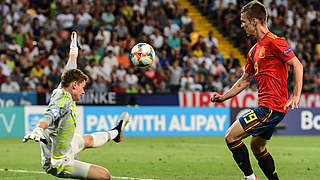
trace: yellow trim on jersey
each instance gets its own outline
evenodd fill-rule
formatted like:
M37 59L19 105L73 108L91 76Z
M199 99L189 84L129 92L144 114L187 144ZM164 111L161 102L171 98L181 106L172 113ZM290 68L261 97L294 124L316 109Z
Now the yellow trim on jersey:
M275 39L279 37L274 34L270 32L271 33L267 33L267 37L269 37L273 39Z

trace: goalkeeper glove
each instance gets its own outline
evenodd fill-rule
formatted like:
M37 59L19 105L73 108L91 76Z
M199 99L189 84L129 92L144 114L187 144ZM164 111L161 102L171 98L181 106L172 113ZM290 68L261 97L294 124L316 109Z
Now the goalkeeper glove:
M23 139L23 142L27 142L29 139L33 140L37 142L41 141L45 143L45 145L47 141L46 140L44 136L43 135L44 129L40 127L36 127L32 132L25 135Z
M78 49L82 49L80 47L80 45L78 41L78 39L77 34L74 30L71 35L71 39L70 50L70 55L78 55Z

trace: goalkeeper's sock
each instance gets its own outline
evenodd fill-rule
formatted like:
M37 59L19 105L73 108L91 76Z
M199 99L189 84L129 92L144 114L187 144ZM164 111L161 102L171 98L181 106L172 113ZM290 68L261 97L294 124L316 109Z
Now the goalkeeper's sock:
M118 131L116 130L110 130L112 131L102 132L98 132L91 134L93 138L93 147L98 147L103 145L113 139L118 135Z
M241 140L239 140L229 143L227 143L228 147L232 153L233 155L234 160L235 160L239 167L241 169L245 176L248 176L253 174L253 171L250 163L248 150L246 146Z
M255 156L258 161L258 163L260 167L266 176L269 180L277 180L279 179L276 171L274 161L272 157L269 152L268 152L266 148L264 151L258 154L255 154Z

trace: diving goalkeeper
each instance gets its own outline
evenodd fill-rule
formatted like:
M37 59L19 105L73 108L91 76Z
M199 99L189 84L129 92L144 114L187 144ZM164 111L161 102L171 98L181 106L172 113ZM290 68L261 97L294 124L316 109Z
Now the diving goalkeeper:
M79 100L81 95L84 94L84 88L88 79L87 75L77 68L78 44L76 32L72 32L71 37L70 52L70 56L67 64L65 70L62 75L62 80L58 87L53 92L51 96L50 102L45 111L42 118L37 126L32 132L27 134L23 139L23 143L30 139L40 143L41 152L42 166L48 174L63 178L96 179L111 179L111 176L107 169L103 168L103 167L80 161L76 158L78 153L86 148L97 147L101 146L112 139L116 142L120 142L122 137L123 131L129 120L129 115L126 111L121 115L117 126L111 130L106 132L99 132L88 135L81 136L75 133L76 121L76 106L75 102Z

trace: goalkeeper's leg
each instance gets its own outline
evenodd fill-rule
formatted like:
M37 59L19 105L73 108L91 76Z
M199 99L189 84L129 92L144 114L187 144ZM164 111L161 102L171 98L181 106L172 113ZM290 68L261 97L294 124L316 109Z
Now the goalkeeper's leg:
M112 129L112 130L104 132L97 132L95 133L82 136L82 137L76 134L72 142L73 152L77 153L81 151L86 148L98 147L103 145L111 140L113 140L118 143L119 142L120 142L122 137L125 126L128 124L130 116L127 112L123 112L125 113L122 113L119 119L117 126Z
M74 160L73 167L73 169L71 173L71 177L69 176L70 178L79 179L91 179L96 180L94 179L101 180L109 180L111 179L111 175L107 169L103 167L80 161L76 160Z

